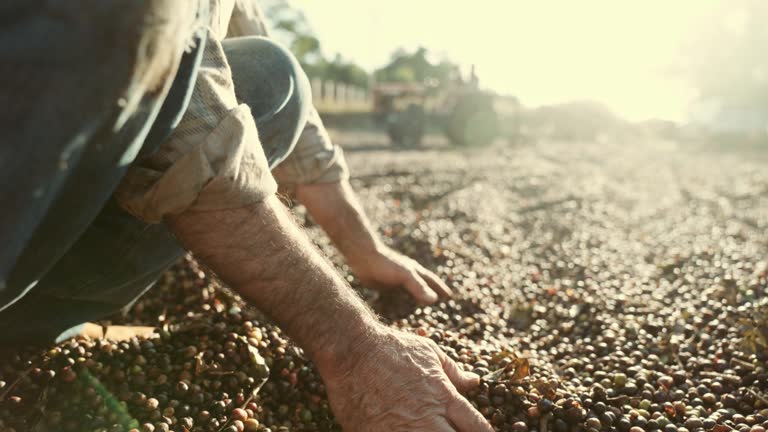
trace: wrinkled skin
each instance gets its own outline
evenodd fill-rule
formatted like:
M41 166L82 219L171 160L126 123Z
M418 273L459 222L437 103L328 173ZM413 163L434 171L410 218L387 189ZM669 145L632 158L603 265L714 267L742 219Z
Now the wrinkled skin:
M479 384L479 376L463 371L430 339L390 329L382 329L376 343L360 351L364 353L344 371L330 372L323 374L333 412L345 431L387 432L406 431L445 432L451 431L466 432L493 432L492 427L472 405L459 393Z
M361 265L353 266L353 272L364 285L381 290L405 288L420 304L435 304L440 297L450 297L452 293L451 289L436 275L414 260L389 248L381 247L376 253L366 257Z

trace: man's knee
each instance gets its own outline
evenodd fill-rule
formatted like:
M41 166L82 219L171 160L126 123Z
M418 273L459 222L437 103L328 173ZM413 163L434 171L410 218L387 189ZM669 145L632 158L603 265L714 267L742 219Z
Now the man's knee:
M292 150L305 124L312 105L312 99L309 81L299 62L287 49L268 39L260 37L246 37L225 40L222 44L231 69L236 94L239 101L249 106L256 122L265 152L271 166L274 166L285 158Z

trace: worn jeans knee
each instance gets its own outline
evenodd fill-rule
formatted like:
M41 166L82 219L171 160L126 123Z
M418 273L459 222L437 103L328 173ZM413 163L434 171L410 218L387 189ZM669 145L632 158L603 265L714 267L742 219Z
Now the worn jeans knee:
M249 106L256 122L262 146L272 169L287 157L294 148L307 121L312 104L309 80L295 57L285 48L273 41L262 37L242 37L223 40L222 45L232 72L236 95L239 101Z

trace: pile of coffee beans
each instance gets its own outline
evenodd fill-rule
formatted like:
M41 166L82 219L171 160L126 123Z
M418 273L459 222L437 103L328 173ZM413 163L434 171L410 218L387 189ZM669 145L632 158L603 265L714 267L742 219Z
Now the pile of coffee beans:
M2 368L0 431L47 430L82 431L174 431L197 430L232 432L286 430L278 419L292 418L299 424L310 423L316 431L334 424L324 393L324 386L299 349L290 345L277 329L232 294L207 275L192 257L187 257L163 276L153 294L142 299L124 316L115 316L111 324L151 324L158 328L156 337L118 342L83 339L71 340L44 351L34 348L4 353ZM269 399L256 394L261 387L266 394L293 394L293 399Z
M434 306L418 306L402 292L380 293L361 287L317 226L307 228L311 237L389 325L433 339L459 364L483 377L480 386L465 395L498 431L763 432L768 428L768 193L768 175L759 163L743 155L699 152L670 143L638 141L632 144L550 142L512 148L496 146L479 151L449 151L440 147L399 153L366 148L348 152L360 198L388 244L435 270L457 293ZM126 312L104 323L157 326L157 338L120 342L73 340L54 347L33 347L6 351L0 359L0 431L338 431L321 379L302 351L256 310L218 282L193 257L187 257L165 274L154 289Z

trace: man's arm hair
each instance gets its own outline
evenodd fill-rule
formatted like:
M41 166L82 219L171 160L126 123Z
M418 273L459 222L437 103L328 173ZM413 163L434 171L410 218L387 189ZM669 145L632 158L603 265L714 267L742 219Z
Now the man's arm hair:
M296 198L305 205L311 215L319 224L346 258L353 268L357 267L357 260L364 260L382 247L377 235L347 180L332 183L308 184L298 186L296 190Z
M292 220L289 214L276 197L272 196L264 202L242 208L204 212L188 212L170 218L166 221L179 240L226 283L268 315L310 355L320 367L342 367L342 359L351 356L364 340L370 339L379 324L375 316L366 305L325 260Z

